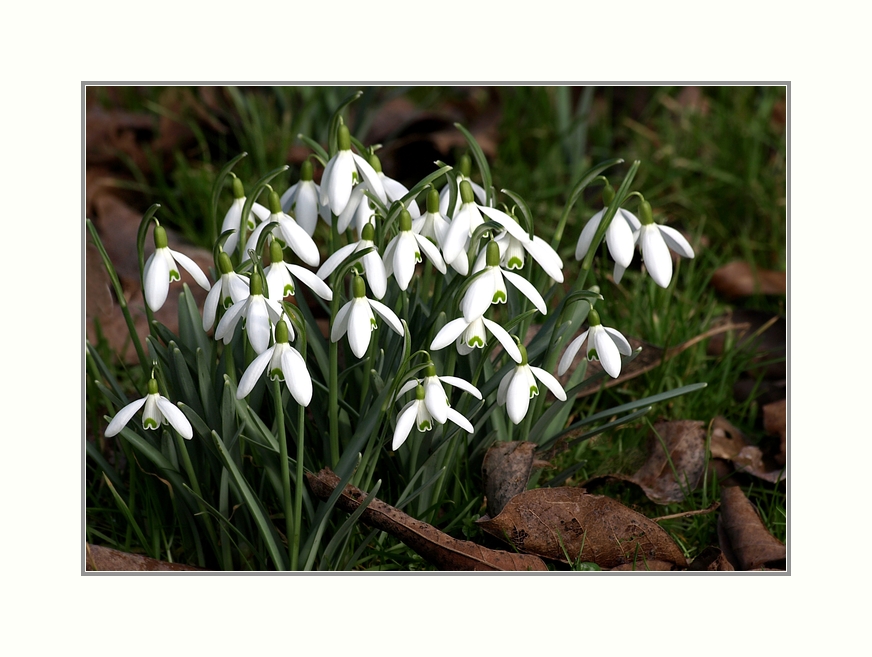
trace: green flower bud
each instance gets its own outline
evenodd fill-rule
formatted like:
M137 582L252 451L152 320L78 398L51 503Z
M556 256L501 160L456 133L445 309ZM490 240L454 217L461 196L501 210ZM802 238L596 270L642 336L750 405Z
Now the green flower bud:
M156 249L167 248L168 246L168 242L167 238L166 231L162 226L156 224L154 231L154 243Z
M351 150L351 145L350 132L348 128L345 124L340 124L337 135L338 147L339 151Z
M520 365L522 366L528 364L528 357L526 349L523 344L518 343L518 348L521 354L522 359Z
M270 257L271 263L279 263L284 261L284 258L281 246L277 239L272 239L270 246Z
M377 173L382 173L382 167L379 159L374 153L370 153L368 159L369 163Z
M588 322L590 326L600 325L601 321L598 312L592 308L591 308L588 314Z
M406 209L402 209L400 213L399 218L399 230L402 232L407 232L412 230L412 219L410 213Z
M157 380L153 378L148 381L148 394L150 395L155 394L159 394L159 389Z
M603 200L603 204L607 207L612 203L615 197L615 191L613 187L607 182L603 190L602 194Z
M468 178L471 172L471 160L468 154L465 154L461 156L458 167L460 171L461 175Z
M361 232L361 239L364 241L373 241L375 236L375 231L374 226L370 223L366 223L363 228Z
M239 199L245 197L245 194L242 182L239 178L235 177L233 179L233 190L234 198Z
M652 210L651 206L648 202L643 200L640 204L639 211L640 209L640 216L639 218L642 225L649 225L654 223Z
M427 197L427 213L435 214L439 212L439 194L436 189L431 187Z
M288 327L285 321L280 320L275 327L275 339L276 343L289 343L289 334Z
M263 283L261 275L256 271L254 271L251 276L250 281L250 295L252 296L263 295Z
M436 372L435 365L431 362L426 366L425 371L425 377L431 377L436 376Z
M499 247L496 241L491 240L487 245L486 258L486 265L489 267L498 267L500 263L500 258Z
M462 203L474 203L474 193L472 187L468 181L464 180L460 184L460 189L461 199Z
M230 257L223 250L218 253L218 267L221 274L229 274L233 272L233 266Z
M272 214L282 214L282 209L281 205L280 196L274 191L270 191L269 198L269 209Z
M420 401L424 400L425 396L425 390L423 386L419 384L418 384L416 388L416 399Z
M353 297L356 299L365 297L365 286L364 279L360 276L356 276L353 278L352 287Z
M313 166L310 160L306 159L301 166L301 171L300 175L301 181L313 181Z

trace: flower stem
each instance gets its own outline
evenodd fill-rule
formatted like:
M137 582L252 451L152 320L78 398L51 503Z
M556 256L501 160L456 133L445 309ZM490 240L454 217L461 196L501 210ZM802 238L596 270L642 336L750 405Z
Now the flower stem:
M280 451L280 463L284 512L286 524L286 533L289 543L289 557L293 560L293 552L292 539L295 529L292 512L292 503L288 457L287 437L284 424L284 412L282 400L281 382L276 378L272 383L272 389L275 402L275 408L277 428L277 435Z
M299 404L298 411L296 468L293 526L293 532L291 550L291 570L298 570L302 516L302 507L304 472L304 435L305 407Z
M186 442L176 431L173 431L177 446L177 451L181 454L183 466L187 474L191 484L191 488L197 497L197 505L205 523L206 529L216 554L219 552L219 541L211 518L206 507L201 500L202 496L201 491L194 467L191 461ZM232 569L232 564L227 564L224 568Z

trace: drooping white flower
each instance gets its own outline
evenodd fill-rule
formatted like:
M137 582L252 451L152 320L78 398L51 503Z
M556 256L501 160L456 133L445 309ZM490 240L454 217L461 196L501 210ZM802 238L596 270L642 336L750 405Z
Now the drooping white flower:
M484 348L487 344L487 332L489 331L500 343L513 360L521 362L521 355L516 343L506 330L496 323L481 316L469 323L463 316L445 324L431 342L430 350L440 350L455 341L458 352L462 355L467 355L477 348Z
M540 368L528 364L526 350L523 345L519 345L522 357L521 363L516 366L501 380L498 390L497 398L498 404L506 406L507 413L514 424L519 424L526 415L529 408L529 400L540 393L536 382L536 378L544 384L556 398L562 401L566 400L566 394L558 380L548 372Z
M446 236L450 227L449 223L441 213L439 209L439 193L432 187L428 193L426 210L425 214L413 220L412 225L412 231L434 242L439 248L443 249ZM459 273L465 277L469 271L469 261L465 252L460 252L455 259L446 262Z
M226 252L233 253L237 247L242 214L246 200L244 189L240 179L233 177L233 187L234 199L223 220L221 230L222 234L228 230L234 231L225 241L223 247ZM247 231L253 231L258 223L266 220L270 214L269 210L255 201L251 208L247 224Z
M326 259L317 272L317 276L324 280L347 258L354 253L371 247L375 249L361 257L360 262L371 289L377 300L383 298L387 289L387 276L384 263L374 242L375 230L373 224L365 224L359 241L343 246Z
M381 316L394 331L402 336L404 332L402 324L394 312L389 308L378 301L370 299L365 296L365 286L363 278L355 275L352 285L353 298L339 309L333 321L331 332L331 342L338 342L343 335L347 334L350 347L356 357L362 358L368 349L371 338L371 332L378 327L375 314Z
M282 310L278 303L263 296L263 282L260 274L255 271L251 275L249 291L249 295L244 299L233 304L219 322L214 334L215 340L223 340L225 344L229 344L233 337L235 329L240 319L245 319L245 328L250 342L256 353L260 354L267 350L272 332L272 322L278 322L282 314Z
M236 395L237 399L241 399L249 395L266 369L271 380L284 380L294 399L302 406L308 406L311 400L313 390L311 378L304 360L298 351L289 344L289 322L279 321L275 328L275 344L252 360L239 382Z
M332 213L338 216L342 213L349 201L355 181L359 181L358 175L362 177L372 191L383 203L387 203L387 197L381 181L372 166L362 157L352 152L350 134L348 127L343 124L338 127L338 151L329 161L322 176L320 191L320 198L322 203L328 203Z
M285 262L280 242L274 239L270 242L270 255L271 263L264 271L266 277L269 299L279 303L287 296L295 294L295 277L301 281L320 297L328 301L332 299L332 291L327 284L314 273L302 267Z
M302 261L311 266L318 266L320 262L320 256L317 246L310 235L297 223L295 219L282 211L280 198L276 192L270 192L269 201L271 213L266 221L260 224L251 235L246 244L246 252L255 249L260 236L264 230L270 231L273 235L282 239Z
M680 255L690 259L694 258L694 251L686 239L676 230L668 226L655 224L651 207L647 201L643 201L640 206L641 224L634 236L641 250L645 266L655 283L661 287L666 288L670 285L673 269L672 258L669 252L670 249Z
M314 235L319 215L328 225L330 221L329 206L320 204L320 187L313 181L313 166L310 160L305 160L301 166L301 179L282 194L280 201L283 212L288 213L294 212L294 217L299 225L310 236Z
M451 376L437 376L434 364L430 362L425 369L425 375L423 379L412 379L406 382L397 393L397 398L419 385L425 392L423 399L429 415L436 419L441 425L449 418L450 405L442 384L450 385L461 389L471 394L478 399L482 400L482 394L476 387L462 378Z
M569 368L585 340L588 340L587 355L588 360L597 359L601 362L603 368L611 377L616 378L620 375L622 364L621 355L630 356L632 352L632 347L623 335L615 329L602 325L598 314L595 310L591 309L588 316L589 329L585 331L570 343L560 360L558 366L558 375L562 376Z
M615 281L619 282L625 270L632 260L636 239L633 233L642 225L637 217L623 208L619 208L608 228L605 236L609 251L616 264L615 271ZM584 227L579 237L575 253L576 260L582 260L590 249L592 241L604 215L609 207L604 207L591 218Z
M541 313L547 314L547 308L541 295L530 282L519 275L499 267L500 258L498 245L492 239L488 244L486 250L486 263L483 269L472 281L466 291L461 301L461 308L465 321L471 322L477 317L482 316L492 303L504 303L508 300L505 279L510 282L535 305Z
M431 414L426 403L426 393L423 385L416 385L416 399L405 405L401 410L398 416L392 442L392 450L396 451L407 439L414 425L420 433L433 429L433 422L436 418ZM474 428L467 418L450 407L446 409L445 421L438 423L443 425L448 419L470 433L474 433Z
M522 269L525 262L525 254L529 254L553 280L559 283L563 282L564 278L562 272L563 263L560 257L554 249L542 239L537 236L529 234L516 224L513 217L497 209L479 205L480 210L492 220L497 221L503 226L503 230L494 238L500 248L500 264L504 269L513 270ZM474 270L483 268L484 252L480 252ZM509 230L509 226L517 226Z
M165 228L156 224L154 231L155 251L149 257L144 266L143 275L145 300L151 310L156 312L163 306L167 298L170 282L180 280L179 265L186 270L203 289L210 290L211 286L206 276L194 261L180 252L169 249Z
M249 284L246 278L236 273L228 256L223 250L218 253L218 263L220 274L219 279L211 289L206 298L203 311L203 328L205 332L211 329L214 324L219 304L225 309L229 308L234 303L244 300L249 295Z
M471 168L471 161L468 155L464 154L461 158L457 168L458 169L456 198L454 207L449 207L450 203L450 189L448 185L444 186L439 195L439 212L444 216L449 218L454 217L461 203L460 190L460 186L461 182L466 181L470 184L475 196L481 204L486 204L486 191L469 177Z
M406 290L415 272L416 264L422 262L422 251L441 274L446 274L446 267L437 247L425 237L415 233L412 229L412 218L408 210L402 209L399 215L399 232L389 243L385 250L384 255L385 272L388 277L393 274L401 290Z
M190 439L194 436L192 426L181 410L168 399L160 395L157 381L152 377L148 383L148 393L145 397L128 404L120 410L110 422L105 432L105 437L111 437L119 433L127 424L138 410L144 406L142 421L144 429L157 429L162 424L169 423L184 439Z
M461 205L451 221L442 249L445 262L452 262L460 256L466 257L466 253L469 247L470 240L476 229L484 223L479 207L474 201L472 189L468 181L462 181L460 185L461 195Z

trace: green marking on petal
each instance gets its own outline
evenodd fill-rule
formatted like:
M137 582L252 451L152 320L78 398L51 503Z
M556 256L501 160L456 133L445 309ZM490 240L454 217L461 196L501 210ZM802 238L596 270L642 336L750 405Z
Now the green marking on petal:
M484 348L485 344L482 338L478 336L474 336L467 342L468 347L473 347Z
M294 286L290 284L286 284L284 288L283 296L285 297L289 295L294 295L295 291Z
M505 293L500 290L498 290L494 293L492 303L506 303L507 297Z
M228 309L232 306L233 302L231 297L227 296L222 300L222 304L224 308L224 309Z
M143 424L146 429L157 429L159 426L158 422L153 418L145 418Z
M590 349L588 353L588 360L599 360L598 353L597 355L596 349Z
M530 398L531 398L538 395L539 394L539 390L537 386L535 385L531 385L530 390Z
M373 330L378 328L378 325L376 320L374 317L370 319L371 329L373 329Z
M169 273L170 282L171 281L176 281L180 280L180 275L178 271L173 269L171 269Z
M507 264L507 268L511 270L517 269L521 269L523 266L523 260L517 257L510 257Z
M430 422L425 420L421 422L418 426L419 431L430 431L432 427Z
M414 256L415 254L416 262L420 263L421 261L422 263L422 257L419 251L415 251Z
M275 368L270 371L269 375L271 380L275 380L284 381L284 376L282 370L279 368Z

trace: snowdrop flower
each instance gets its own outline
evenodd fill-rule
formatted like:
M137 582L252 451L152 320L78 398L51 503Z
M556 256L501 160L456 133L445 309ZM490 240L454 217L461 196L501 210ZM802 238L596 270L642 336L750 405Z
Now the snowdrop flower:
M232 234L228 237L223 246L224 250L231 253L236 249L241 223L242 214L246 200L244 189L240 179L233 177L233 186L234 200L224 217L221 230L222 234L228 230L233 230ZM270 215L269 209L256 202L252 205L247 224L247 228L250 232L255 229L256 223L265 221Z
M462 378L451 376L437 376L435 367L432 362L427 365L424 378L420 380L414 378L404 384L397 393L397 398L417 387L423 388L424 393L423 400L429 415L433 417L439 424L444 424L449 417L450 406L445 392L442 383L456 387L468 392L478 399L482 401L482 394L476 387Z
M410 191L406 187L397 181L385 175L382 170L380 159L374 153L369 156L369 162L377 174L383 186L388 204L401 200ZM412 198L405 207L409 212L413 219L420 216L420 211L416 201Z
M331 341L335 343L347 332L350 348L357 358L362 358L369 346L372 331L378 327L374 312L382 317L393 330L400 335L404 335L404 329L399 319L391 309L378 301L368 299L365 295L365 286L363 278L359 276L354 276L352 286L353 298L342 307L336 314L331 331Z
M592 308L588 316L589 329L583 333L569 344L558 365L558 375L562 376L570 367L577 353L586 339L588 339L587 357L589 361L595 358L600 361L604 370L613 378L617 378L620 374L622 364L621 359L621 354L628 356L632 355L632 348L624 336L616 330L602 325L598 313Z
M530 399L539 394L539 389L536 383L536 378L544 384L556 398L562 401L566 400L566 393L556 378L548 372L540 368L528 365L527 354L524 345L518 345L522 358L521 362L501 380L498 390L497 398L498 404L506 406L507 413L514 424L519 424L527 414Z
M300 226L310 236L314 235L319 215L325 222L330 223L329 207L320 203L320 189L313 179L313 166L310 160L305 160L301 166L301 178L299 182L292 186L282 194L280 200L282 211L286 213L294 212L295 219Z
M435 336L430 346L431 350L440 350L455 341L458 352L462 355L470 354L475 348L484 348L487 344L487 332L489 331L500 343L513 360L521 362L521 354L515 341L498 323L481 316L470 322L463 317L448 322Z
M269 196L270 214L267 221L260 224L251 235L246 244L246 252L255 249L260 236L265 229L275 234L277 228L283 240L303 262L311 266L318 266L320 262L320 255L317 247L311 236L299 226L295 219L282 211L280 198L276 192L271 191Z
M427 198L426 213L412 221L412 231L432 241L442 250L450 225L441 213L439 207L439 193L431 187ZM447 263L459 273L465 277L469 272L469 261L465 252L461 252L455 259Z
M169 249L166 232L162 226L155 224L154 237L155 251L146 261L143 272L145 300L151 310L156 312L163 306L167 298L170 282L180 280L179 265L186 270L203 289L210 290L211 286L206 276L193 260L179 252Z
M387 276L384 263L373 240L375 236L375 230L373 224L366 224L362 230L361 239L357 242L343 246L326 259L317 272L318 277L324 280L347 258L353 253L372 247L376 249L362 256L361 263L364 273L377 300L383 298L387 289Z
M249 395L266 369L271 380L285 381L294 399L302 406L307 406L311 400L313 388L310 374L300 353L289 344L289 324L280 320L275 326L275 344L259 355L252 361L240 379L236 395L237 399L242 399Z
M271 333L271 321L278 322L283 313L278 303L263 296L263 282L260 274L255 271L251 275L249 291L249 296L233 305L224 315L219 322L214 335L216 340L223 340L225 344L229 344L233 337L235 329L240 319L245 318L245 328L250 342L256 353L261 354L267 350Z
M641 224L634 236L640 247L646 268L657 285L666 288L670 285L673 269L672 258L669 252L670 249L682 256L692 259L695 254L690 244L678 231L668 226L655 224L650 204L646 200L640 204Z
M553 280L559 283L565 281L562 272L563 263L556 251L546 242L535 235L531 236L518 225L514 217L494 208L480 206L480 210L493 220L498 220L501 225L506 226L515 225L516 229L509 230L505 229L495 238L500 250L500 263L504 269L513 270L522 269L525 262L525 253L529 254ZM479 254L474 270L480 270L484 265L484 251Z
M401 290L406 290L414 274L416 264L422 262L421 252L425 253L436 269L442 274L446 274L446 267L437 247L425 237L415 233L412 229L412 217L408 210L404 209L399 212L399 232L389 243L384 252L384 259L386 276L394 275Z
M492 303L507 303L507 294L505 279L510 282L535 305L541 313L548 314L544 299L531 283L518 274L506 270L502 270L499 266L500 257L498 244L492 240L488 244L486 250L486 263L484 269L472 280L463 297L460 304L464 319L469 322L482 315L489 308Z
M270 255L271 263L264 271L267 283L269 299L280 303L285 297L295 294L294 276L310 288L315 294L328 301L332 300L332 290L314 273L302 267L285 262L281 246L278 240L273 239L270 244Z
M105 437L111 437L119 433L127 424L138 410L144 406L142 421L144 429L156 429L163 424L169 423L184 439L190 439L194 436L192 426L181 410L166 398L160 395L157 381L152 377L148 383L148 393L145 397L131 403L122 408L111 421L105 432Z
M392 450L396 451L407 439L413 426L416 426L419 432L432 430L434 418L430 412L426 403L426 393L423 386L416 385L416 399L405 405L398 416L392 442ZM474 428L468 419L453 409L446 407L446 421L449 419L469 433L474 433Z
M640 228L641 223L637 217L623 208L619 208L608 227L605 236L609 252L616 264L614 275L616 283L620 281L625 270L632 260L636 239L633 233ZM593 216L584 227L579 237L575 253L576 260L582 260L591 248L593 240L603 217L608 210L609 203L613 203L615 192L608 184L603 191L604 208Z
M468 155L464 154L461 158L458 166L459 174L457 178L457 199L453 208L449 208L450 198L450 190L448 185L444 186L441 191L439 197L439 211L443 216L450 217L454 216L458 208L460 196L460 186L461 182L466 181L470 184L475 196L481 204L486 204L486 194L484 189L469 178L471 167L471 161Z
M322 204L328 203L331 211L335 215L341 215L349 201L355 180L359 180L358 173L383 203L388 201L381 181L372 166L362 157L352 152L351 147L350 133L346 125L342 124L338 130L338 151L327 164L323 173L320 191L320 200Z
M452 262L461 255L465 256L471 237L476 229L484 223L479 207L475 204L472 188L467 180L460 183L460 197L462 202L459 209L451 222L442 248L445 261Z
M249 294L249 284L246 278L236 273L233 268L230 258L222 249L218 255L218 266L220 273L219 279L211 289L205 300L203 312L203 328L205 332L211 329L214 324L219 304L225 309L229 308L232 304L244 300Z

